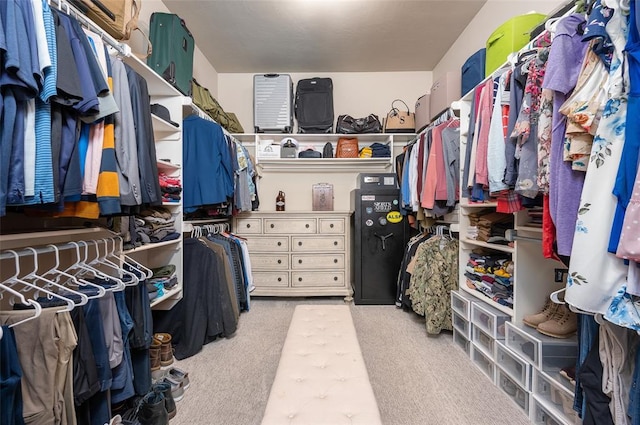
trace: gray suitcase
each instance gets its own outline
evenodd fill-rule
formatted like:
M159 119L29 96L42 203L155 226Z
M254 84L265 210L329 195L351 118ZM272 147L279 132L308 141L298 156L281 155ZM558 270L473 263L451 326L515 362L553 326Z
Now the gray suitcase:
M254 128L256 133L267 132L272 132L291 133L293 129L293 84L290 75L286 74L260 74L254 76Z

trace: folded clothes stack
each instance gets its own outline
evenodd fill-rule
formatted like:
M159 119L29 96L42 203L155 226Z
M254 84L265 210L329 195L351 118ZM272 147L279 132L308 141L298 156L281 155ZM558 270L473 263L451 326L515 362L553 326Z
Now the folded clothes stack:
M465 268L466 283L469 288L477 290L498 303L513 308L513 263L507 255L503 254L481 254L472 252Z
M162 198L163 202L172 202L176 203L180 202L182 189L180 180L176 177L171 177L163 173L159 173L159 180L160 186L162 193Z
M391 151L389 145L384 144L376 142L370 145L371 153L373 158L388 157L392 156L391 155Z
M178 239L180 235L175 228L175 218L168 209L161 207L152 207L143 211L135 217L135 227L137 236L142 244L162 242Z
M176 270L176 266L172 264L168 264L168 265L152 269L153 275L149 281L153 284L159 286L165 290L169 290L176 286L178 282Z

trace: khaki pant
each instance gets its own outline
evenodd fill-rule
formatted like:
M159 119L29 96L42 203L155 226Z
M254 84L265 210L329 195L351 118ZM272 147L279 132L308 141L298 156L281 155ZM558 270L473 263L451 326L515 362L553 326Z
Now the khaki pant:
M15 334L19 359L23 374L22 380L23 412L25 424L42 425L76 425L73 395L73 370L72 353L78 341L69 312L56 313L61 307L43 309L39 317L17 326L13 328ZM0 315L0 325L9 325L33 315L33 311L2 311Z

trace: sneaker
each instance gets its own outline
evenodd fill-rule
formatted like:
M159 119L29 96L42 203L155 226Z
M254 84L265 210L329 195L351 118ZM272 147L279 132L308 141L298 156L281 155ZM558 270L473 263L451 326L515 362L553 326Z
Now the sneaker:
M167 383L171 385L171 393L175 402L177 402L181 400L184 396L184 388L182 383L177 381L176 381L169 376L165 376L162 382Z
M575 366L568 366L566 367L561 369L559 373L559 374L565 378L574 386L576 385L575 377L576 375L576 370Z
M189 377L189 373L175 367L171 367L173 368L168 369L167 374L173 380L181 383L184 390L188 389L190 385Z

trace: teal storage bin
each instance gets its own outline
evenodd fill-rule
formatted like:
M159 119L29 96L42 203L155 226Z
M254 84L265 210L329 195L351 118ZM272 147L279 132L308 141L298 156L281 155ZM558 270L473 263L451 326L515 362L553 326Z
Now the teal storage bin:
M513 17L498 27L490 36L487 40L486 45L485 77L488 76L506 62L509 54L517 51L524 47L530 40L530 31L545 19L547 15L536 13L529 13Z

